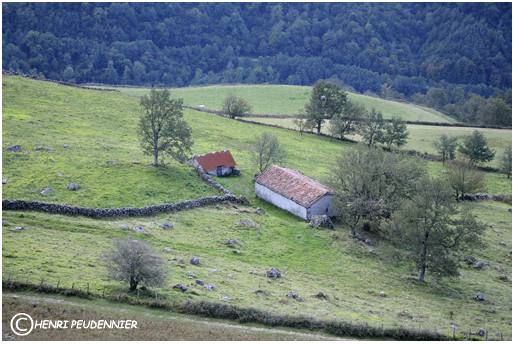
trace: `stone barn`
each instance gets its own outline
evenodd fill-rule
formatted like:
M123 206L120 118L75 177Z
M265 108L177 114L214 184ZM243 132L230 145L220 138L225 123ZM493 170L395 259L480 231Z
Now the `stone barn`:
M196 168L201 167L205 173L212 175L218 176L218 177L230 175L230 174L234 173L238 176L240 171L235 166L237 165L232 155L229 150L224 150L201 155L196 155L189 159L187 163L191 166L196 167Z
M255 191L256 197L265 200L302 218L309 221L313 215L322 215L333 216L333 212L331 208L332 192L329 188L318 181L296 170L273 165L266 170L255 179Z

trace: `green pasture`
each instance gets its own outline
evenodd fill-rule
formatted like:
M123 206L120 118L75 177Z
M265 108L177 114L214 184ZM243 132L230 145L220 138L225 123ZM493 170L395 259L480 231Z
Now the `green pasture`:
M225 204L145 217L91 219L32 211L4 211L1 218L8 223L2 226L2 272L4 279L11 273L12 278L55 284L85 289L88 282L92 291L100 293L105 284L107 294L117 294L120 284L108 280L102 267L102 253L109 251L111 239L128 237L152 243L169 266L170 277L168 286L157 291L168 300L203 299L216 301L222 296L229 296L235 304L279 313L308 315L328 319L337 319L387 327L436 328L443 333L452 334L452 323L464 331L485 328L493 335L497 331L511 339L511 249L512 235L511 206L492 202L467 204L479 219L490 225L485 238L488 247L473 258L488 263L480 270L470 268L462 261L462 279L439 281L429 277L426 283L416 282L417 273L406 264L392 261L385 254L387 247L375 233L361 233L374 241L372 247L350 238L347 229L337 222L335 231L312 229L304 221L272 205L255 198L252 179L256 170L252 165L249 150L254 136L266 130L277 135L288 153L284 166L296 169L322 181L327 177L333 156L353 145L323 137L246 123L187 109L183 114L193 130L193 155L229 148L242 171L242 177L214 178L235 194L247 196L253 205L235 208ZM151 166L152 158L141 154L136 134L139 107L137 99L117 92L104 92L78 89L35 80L3 76L2 147L21 143L23 151L16 153L2 152L2 177L12 181L3 185L3 199L23 199L97 207L144 206L220 194L200 181L191 167L168 160L166 165L156 168ZM511 181L503 175L488 173L488 193L511 193ZM191 270L198 279L214 284L219 288L210 292L197 285L185 274ZM266 278L263 273L271 267L278 267L284 276L277 280ZM239 227L235 222L242 218L251 218L261 230ZM120 230L120 224L144 226L148 234ZM441 175L442 163L427 163L430 175ZM291 290L307 300L304 304L285 298ZM178 264L179 257L188 261L192 257L201 258L201 265ZM221 241L235 238L241 255ZM171 288L176 282L191 287L185 294ZM64 189L71 182L79 183L82 189L72 192ZM330 296L329 300L320 300L309 296L320 292ZM479 291L489 299L486 303L472 298ZM174 223L174 229L165 230L158 226L164 222ZM39 192L46 187L52 187L52 193L43 197ZM253 211L260 206L267 212L260 216ZM11 231L16 226L25 226L25 231ZM266 290L268 294L254 294L254 290ZM53 147L53 152L34 148ZM508 281L499 280L500 275L508 275ZM378 297L381 290L387 294L386 298Z
M303 86L277 85L218 85L214 86L194 87L170 89L173 98L183 98L186 105L195 106L204 105L207 109L221 110L222 102L228 94L233 93L247 100L252 107L252 112L257 114L278 115L291 115L303 112L304 106L309 100L311 87ZM350 99L363 103L369 110L373 107L382 111L384 118L390 119L394 116L399 116L407 121L445 122L450 123L457 121L435 110L411 104L391 101L353 93L347 93ZM117 87L122 93L135 96L142 96L149 93L149 88L127 88Z
M415 150L423 153L436 154L436 150L431 143L443 134L450 136L456 136L459 138L458 142L462 142L465 137L471 135L474 130L478 130L484 134L490 148L497 152L493 161L487 164L488 165L497 168L500 162L500 157L503 152L505 147L512 144L512 131L505 129L475 128L463 127L429 126L423 125L412 125L408 124L407 127L409 133L408 142L402 149ZM286 128L299 130L290 118L259 118L253 117L245 119L250 121L276 125ZM329 134L328 129L329 123L327 120L322 128L322 133ZM359 135L349 135L348 138L353 140L360 141L361 139Z

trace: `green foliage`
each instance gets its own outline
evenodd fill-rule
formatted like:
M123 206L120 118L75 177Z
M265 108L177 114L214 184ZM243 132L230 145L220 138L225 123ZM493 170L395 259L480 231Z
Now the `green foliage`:
M499 168L503 173L507 174L507 178L509 178L512 173L512 149L511 145L507 146L503 152L502 156L501 156Z
M460 258L465 254L473 254L485 246L481 239L487 227L478 221L465 208L460 211L453 197L452 192L446 180L442 178L436 179L430 179L426 177L421 179L417 184L415 194L404 202L398 212L394 214L389 221L385 221L381 227L384 234L392 243L407 250L406 257L416 268L419 272L418 280L424 282L426 272L439 278L444 277L456 278L460 276L458 269Z
M442 158L442 162L444 165L446 160L455 160L455 150L458 145L457 141L459 137L449 137L445 134L442 134L437 140L433 141L432 146L437 150L437 155Z
M222 104L222 112L224 113L232 119L234 119L237 117L243 117L244 115L252 110L252 108L244 98L238 97L234 94L230 93L224 100Z
M468 193L474 193L485 190L486 186L485 177L485 173L477 169L462 157L459 157L458 159L451 162L449 168L448 174L447 174L450 185L455 192L456 200L463 199L463 196Z
M329 132L332 136L336 136L340 138L344 138L346 134L350 134L355 133L358 129L360 124L360 120L364 117L366 113L366 109L364 104L349 99L346 103L345 110L341 113L334 114L330 121Z
M407 125L400 117L394 116L391 123L385 123L384 129L383 142L387 144L388 148L394 145L398 147L404 146L407 142L409 134L407 130Z
M384 143L384 133L383 131L384 127L384 123L381 111L377 111L373 107L371 111L367 111L363 119L360 124L359 129L359 133L364 142L370 147L375 143Z
M327 118L331 118L344 112L347 100L347 94L339 89L341 88L334 83L323 80L318 80L313 86L309 102L305 104L304 108L306 113L307 120L313 123L317 130L317 135L320 135L322 125Z
M193 144L191 137L191 129L188 124L183 118L182 109L182 99L176 99L169 101L170 93L167 89L161 90L152 89L150 93L150 97L143 96L140 101L143 113L140 119L138 133L141 139L141 145L145 154L154 156L154 166L158 166L158 160L159 154L166 153L181 163L185 162Z
M413 159L408 156L399 154L386 154L379 148L359 145L342 153L335 158L328 184L335 192L335 196L333 200L333 209L336 216L354 229L360 220L377 225L382 219L387 218L398 209L405 198L413 194L415 184L418 178L425 173L426 168L424 162L420 159Z
M486 139L483 133L478 131L479 130L474 130L473 134L465 138L463 145L459 145L458 152L468 157L471 164L481 164L492 161L495 156L495 151L491 150L488 146Z
M286 155L285 149L279 142L277 136L268 132L264 132L260 135L256 135L254 138L254 144L251 149L252 160L254 165L258 168L259 172L261 173L265 170L272 165L279 165L283 162Z

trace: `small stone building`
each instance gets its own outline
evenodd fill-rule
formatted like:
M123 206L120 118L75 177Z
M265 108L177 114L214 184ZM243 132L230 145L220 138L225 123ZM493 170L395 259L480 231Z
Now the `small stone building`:
M196 155L191 158L187 161L188 165L198 168L201 167L205 173L221 177L229 175L233 173L239 174L239 170L235 166L237 165L232 155L229 150L225 150L201 155Z
M256 197L265 200L302 218L309 221L313 215L322 215L333 216L333 212L331 208L332 192L329 188L318 181L296 170L273 165L266 170L256 178L255 191Z

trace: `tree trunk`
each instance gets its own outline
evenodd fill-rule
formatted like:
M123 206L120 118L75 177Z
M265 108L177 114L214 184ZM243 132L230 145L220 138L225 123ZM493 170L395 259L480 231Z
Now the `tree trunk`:
M420 269L420 273L419 276L418 281L424 282L425 270L426 269L425 266Z
M321 131L321 122L322 121L318 122L317 131L317 135L320 135Z
M131 277L130 282L130 291L132 292L136 290L138 284L135 279Z

